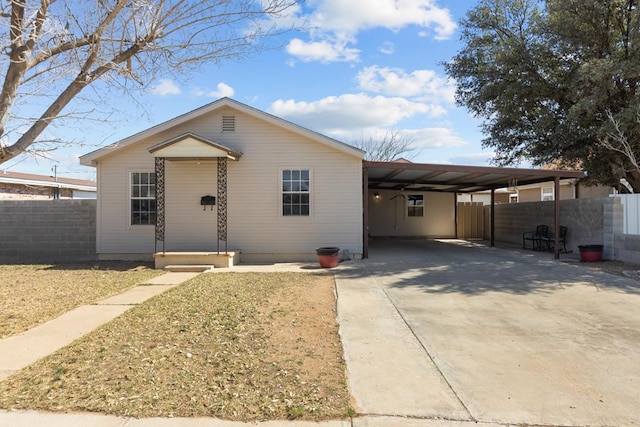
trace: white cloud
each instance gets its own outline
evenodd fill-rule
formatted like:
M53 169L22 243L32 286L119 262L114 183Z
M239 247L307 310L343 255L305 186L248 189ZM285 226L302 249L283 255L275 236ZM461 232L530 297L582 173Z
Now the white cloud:
M297 38L290 41L286 48L287 52L305 62L317 61L322 62L350 62L357 61L359 54L359 50L347 47L345 42L338 41L332 42L327 40L315 42L306 42Z
M452 36L456 28L456 24L448 9L439 7L434 0L317 0L317 5L309 20L312 27L340 33L356 34L360 31L372 28L387 28L396 31L410 25L414 25L426 28L434 28L436 39L446 39Z
M415 130L408 130L407 134L411 136L416 149L452 148L469 145L470 144L452 130L452 129L444 127L434 127Z
M446 78L438 76L436 72L431 70L418 70L408 73L401 69L395 68L383 68L376 66L371 66L364 69L357 74L356 79L360 88L367 91L393 96L398 96L417 97L434 102L440 102L455 103L455 84Z
M408 26L417 26L420 36L435 32L434 38L440 40L447 39L452 36L457 26L449 10L438 6L435 0L316 0L308 3L314 9L306 16L300 7L295 12L297 22L307 28L311 28L310 33L311 40L307 42L298 38L291 41L287 47L289 53L307 62L316 60L324 62L341 61L357 61L360 50L348 46L357 43L356 36L362 31L378 28L385 28L396 32ZM386 54L393 53L393 45L385 45L380 51Z
M161 96L177 95L181 93L180 88L172 81L168 79L161 79L158 85L151 87L150 92L153 94Z
M235 90L230 86L222 82L216 85L216 90L207 91L200 88L196 88L191 91L192 95L196 97L205 97L218 99L219 98L227 97L231 97L235 94Z
M432 127L417 129L390 127L386 128L374 127L364 129L334 132L333 136L348 143L359 140L364 136L367 138L382 139L392 130L402 138L411 141L411 147L415 152L419 153L419 159L414 159L417 161L429 162L429 154L424 150L439 149L447 149L466 146L470 144L452 130L453 129L442 127Z
M275 115L324 133L334 134L352 130L360 130L372 127L393 127L402 120L419 115L430 117L441 115L442 111L437 108L424 104L397 97L370 96L365 94L344 94L346 95L327 97L314 102L297 102L293 100L278 100L270 106L269 111Z
M377 49L382 53L388 55L392 55L395 51L395 45L391 42L386 42Z

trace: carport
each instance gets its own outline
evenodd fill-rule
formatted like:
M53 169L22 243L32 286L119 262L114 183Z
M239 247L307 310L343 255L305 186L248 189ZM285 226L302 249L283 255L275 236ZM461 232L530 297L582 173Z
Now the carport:
M472 166L437 164L415 163L404 161L387 162L363 161L363 257L367 259L369 248L368 234L369 228L369 203L368 190L385 189L423 192L471 193L490 190L491 194L490 215L490 244L494 247L494 222L495 190L501 188L532 184L553 181L555 198L554 232L556 237L554 257L559 258L560 245L557 240L560 234L559 229L559 209L560 179L579 179L585 176L584 172L580 171Z

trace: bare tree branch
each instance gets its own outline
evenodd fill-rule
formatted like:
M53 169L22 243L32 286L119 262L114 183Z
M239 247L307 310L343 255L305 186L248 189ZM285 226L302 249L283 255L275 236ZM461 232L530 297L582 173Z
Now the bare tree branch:
M618 154L615 158L615 164L611 166L618 169L618 175L629 180L631 185L636 191L640 186L640 163L638 147L635 148L622 128L620 123L608 109L606 113L609 121L613 127L613 131L607 133L605 137L599 139L599 143L606 149ZM640 113L637 114L636 122L640 125Z
M104 82L107 89L117 89L131 94L135 87L144 88L160 75L185 71L202 64L240 57L265 48L257 42L280 31L273 20L295 4L296 0L109 0L12 0L0 14L0 24L6 31L0 31L0 68L4 77L0 94L0 164L28 150L51 123L73 115L62 112L76 99L83 89L98 81ZM30 124L18 118L36 116ZM12 131L21 128L23 132Z
M400 159L410 160L414 158L419 154L413 147L413 140L410 136L403 135L397 130L390 130L380 137L371 134L366 136L363 134L359 140L352 142L352 145L366 152L365 159L375 161L384 161L388 162Z

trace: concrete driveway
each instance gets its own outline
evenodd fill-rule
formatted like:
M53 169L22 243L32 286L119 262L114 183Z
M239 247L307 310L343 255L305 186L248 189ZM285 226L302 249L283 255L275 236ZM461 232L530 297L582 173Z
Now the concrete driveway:
M368 415L409 417L418 420L445 420L508 424L553 425L604 425L627 426L640 424L640 283L554 260L551 255L486 247L462 241L413 240L409 241L373 241L369 258L360 265L338 271L339 313L346 354L351 386L360 410ZM374 418L369 418L365 425L375 425ZM380 425L392 425L381 420Z

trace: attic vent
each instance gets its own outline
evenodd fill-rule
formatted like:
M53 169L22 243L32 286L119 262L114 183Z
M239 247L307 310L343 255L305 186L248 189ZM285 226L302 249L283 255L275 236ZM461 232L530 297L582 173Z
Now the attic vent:
M235 132L235 116L223 116L222 119L222 132Z

